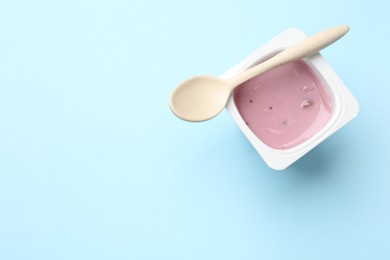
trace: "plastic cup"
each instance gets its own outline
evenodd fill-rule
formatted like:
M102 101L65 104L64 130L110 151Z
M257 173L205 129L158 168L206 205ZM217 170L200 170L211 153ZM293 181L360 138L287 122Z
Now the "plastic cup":
M333 99L333 110L330 118L326 125L310 138L302 143L289 149L281 150L270 147L260 140L245 123L238 110L232 94L229 99L226 108L244 134L269 167L276 170L282 170L286 168L311 150L355 117L356 117L359 111L359 105L356 99L348 89L336 73L323 57L318 53L303 59L322 80L325 84ZM306 38L306 35L301 31L297 29L288 29L277 36L269 42L221 75L221 78L230 78L255 65L276 54L286 48Z

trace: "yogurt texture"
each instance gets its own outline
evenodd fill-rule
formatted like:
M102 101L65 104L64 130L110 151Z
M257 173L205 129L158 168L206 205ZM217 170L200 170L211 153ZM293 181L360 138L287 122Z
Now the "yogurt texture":
M299 60L283 65L253 78L243 83L234 90L234 101L241 116L254 134L264 143L270 147L281 150L292 148L306 141L318 132L331 119L333 100L325 84L320 78L303 60Z

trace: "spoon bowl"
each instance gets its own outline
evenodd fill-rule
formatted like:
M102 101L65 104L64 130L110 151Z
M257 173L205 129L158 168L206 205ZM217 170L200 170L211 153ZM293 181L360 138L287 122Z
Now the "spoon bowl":
M221 112L225 106L230 95L231 91L229 87L229 81L219 78L203 75L205 76L197 76L189 79L181 83L175 90L170 99L170 106L174 114L178 117L186 121L197 122L204 121L213 118Z

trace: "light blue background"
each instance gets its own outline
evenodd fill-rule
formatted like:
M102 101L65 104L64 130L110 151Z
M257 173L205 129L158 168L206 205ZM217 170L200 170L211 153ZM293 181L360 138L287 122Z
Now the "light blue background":
M31 1L1 0L0 5L0 259L250 259L390 259L390 224L389 51L389 1L310 1L212 1L208 0L186 1ZM194 124L178 120L169 110L168 97L175 86L189 76L205 73L219 75L286 28L297 26L309 35L344 22L351 26L350 34L322 53L360 102L361 112L356 119L285 171L277 172L267 167L226 112L209 122Z

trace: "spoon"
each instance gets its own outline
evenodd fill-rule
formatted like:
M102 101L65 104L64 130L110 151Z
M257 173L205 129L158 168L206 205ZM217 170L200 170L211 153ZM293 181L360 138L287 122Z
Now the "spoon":
M349 26L342 25L324 31L307 38L283 51L269 59L253 67L230 79L225 79L204 75L192 77L183 82L175 89L170 98L170 105L171 109L176 116L186 121L197 122L209 120L219 114L225 106L233 89L244 82L256 76L279 66L295 60L300 59L315 53L336 41L346 34L349 30Z

